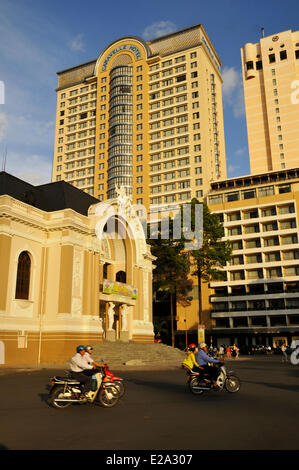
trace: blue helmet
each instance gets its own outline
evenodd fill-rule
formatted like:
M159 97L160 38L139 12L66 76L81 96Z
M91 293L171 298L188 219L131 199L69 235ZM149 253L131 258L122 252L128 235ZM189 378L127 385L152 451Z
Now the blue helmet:
M79 345L76 349L77 353L83 350L85 350L85 347L83 345Z

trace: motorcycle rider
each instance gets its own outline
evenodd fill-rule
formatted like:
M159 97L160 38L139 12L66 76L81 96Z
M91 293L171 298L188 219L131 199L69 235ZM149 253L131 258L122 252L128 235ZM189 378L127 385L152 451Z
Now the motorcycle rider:
M91 356L93 352L93 347L89 345L85 346L85 353L83 357L84 357L88 364L92 365L96 368L103 368L104 366L104 364L96 362ZM92 375L92 372L88 370L89 371L85 371L86 375Z
M209 365L209 363L215 363L222 364L223 362L211 357L207 353L207 347L206 343L202 342L199 344L199 348L195 356L196 360L200 367L204 369L204 371L208 374L212 381L215 388L218 388L217 382L216 382L218 375L219 372L217 368Z
M88 394L91 390L91 382L92 380L91 375L86 375L85 372L87 370L94 370L94 366L88 363L84 356L86 351L84 345L79 345L76 349L76 353L70 360L70 365L72 378L78 381L83 384L83 396L88 398Z
M196 345L194 344L190 344L187 350L187 355L183 362L182 363L182 367L184 367L190 370L191 371L198 372L202 372L203 370L203 368L197 363L196 358L194 353L196 348Z

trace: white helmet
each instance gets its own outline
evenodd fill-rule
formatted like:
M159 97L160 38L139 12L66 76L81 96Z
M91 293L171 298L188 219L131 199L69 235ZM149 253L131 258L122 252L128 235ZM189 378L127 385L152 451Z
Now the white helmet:
M207 347L206 343L202 342L199 344L199 346L202 350L204 347Z

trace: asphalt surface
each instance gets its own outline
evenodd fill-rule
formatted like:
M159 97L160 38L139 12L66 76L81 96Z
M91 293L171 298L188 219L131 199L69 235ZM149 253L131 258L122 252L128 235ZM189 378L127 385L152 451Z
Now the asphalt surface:
M229 369L234 369L242 383L241 390L235 394L224 392L209 392L202 396L193 396L187 388L185 372L181 368L157 369L150 367L121 368L112 371L126 380L126 394L114 408L109 409L94 405L76 405L63 410L57 410L49 406L47 386L50 377L57 373L63 376L63 370L56 369L44 370L0 370L1 401L0 406L0 449L17 450L163 450L280 450L299 450L299 432L298 428L299 404L298 396L299 386L299 366L281 363L279 356L248 358L225 362Z

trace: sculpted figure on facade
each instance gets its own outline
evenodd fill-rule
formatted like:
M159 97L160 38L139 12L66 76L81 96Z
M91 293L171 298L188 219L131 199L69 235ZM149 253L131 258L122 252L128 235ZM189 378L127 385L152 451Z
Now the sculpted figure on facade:
M126 194L126 191L124 186L120 186L120 188L116 183L115 188L115 190L118 196L117 198L118 200L118 212L125 213L131 206L132 202L132 198Z
M113 302L109 302L108 315L108 330L113 330L114 317L115 313L114 309L115 305Z
M121 308L121 331L127 331L128 329L128 323L127 318L128 320L128 314L127 305L125 304L123 304Z

